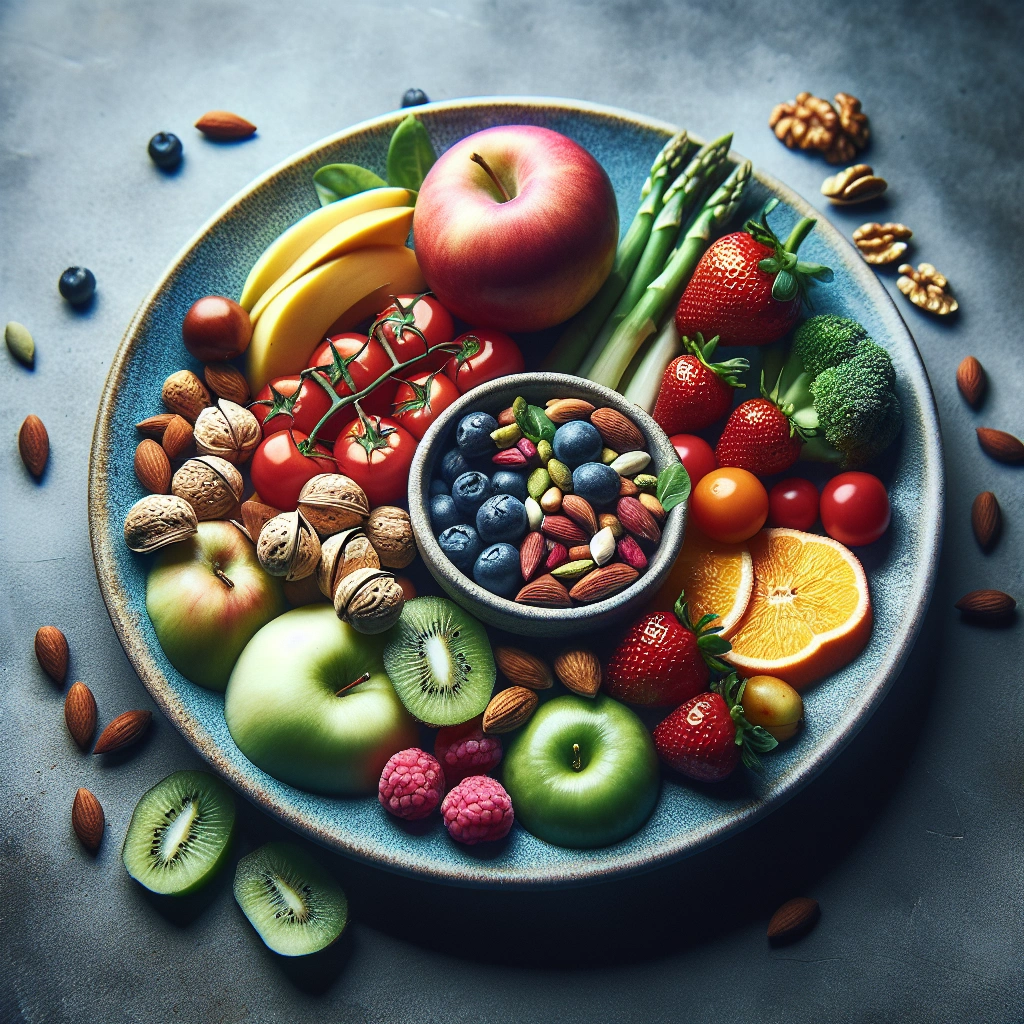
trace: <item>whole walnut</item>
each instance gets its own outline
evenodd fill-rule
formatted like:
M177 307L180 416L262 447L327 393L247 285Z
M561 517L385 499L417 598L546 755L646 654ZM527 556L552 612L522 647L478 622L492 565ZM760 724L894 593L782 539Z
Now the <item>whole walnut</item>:
M371 511L364 525L366 535L377 552L382 566L394 569L401 569L406 567L415 559L417 552L411 520L408 513L399 507L391 506L381 506Z
M779 139L789 148L821 152L829 163L846 163L852 160L858 151L866 145L870 134L866 115L862 113L860 100L846 93L836 93L835 106L826 100L801 91L793 101L776 105L771 112L769 124Z

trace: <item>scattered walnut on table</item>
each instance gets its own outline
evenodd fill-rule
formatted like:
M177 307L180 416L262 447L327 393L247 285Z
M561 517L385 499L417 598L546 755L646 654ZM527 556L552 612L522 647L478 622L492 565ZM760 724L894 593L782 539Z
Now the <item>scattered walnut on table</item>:
M853 232L852 239L867 263L875 265L884 265L894 262L904 254L908 247L907 242L913 236L910 228L900 223L886 223L870 222L862 225Z
M920 308L940 316L955 312L958 308L958 301L947 293L948 281L932 264L920 263L916 270L909 264L902 264L898 269L900 276L897 281L897 288Z
M820 190L831 202L841 205L849 205L866 201L878 197L887 190L887 182L882 178L874 175L872 167L866 164L857 164L825 179Z
M835 106L824 99L801 91L793 102L778 104L771 112L769 124L779 139L789 148L821 151L829 163L848 163L866 144L870 134L866 115L862 114L860 101L847 93L836 93Z

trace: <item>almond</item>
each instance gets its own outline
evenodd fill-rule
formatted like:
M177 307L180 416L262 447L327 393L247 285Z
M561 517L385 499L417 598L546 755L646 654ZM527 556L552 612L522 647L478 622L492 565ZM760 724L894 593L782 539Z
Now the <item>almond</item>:
M171 476L171 468L170 461L163 447L155 440L147 438L141 441L136 449L134 459L134 471L139 481L145 489L152 493L168 494Z
M808 897L798 897L785 902L773 915L767 928L767 937L775 945L795 940L810 931L820 918L820 908L818 902Z
M206 384L210 390L219 397L242 406L246 406L252 396L245 376L235 367L227 363L211 363L204 368L204 376Z
M666 513L661 503L655 495L643 492L637 494L637 499L659 524L665 523Z
M180 415L171 413L171 418L167 425L162 437L162 445L170 460L174 460L184 457L190 451L194 441L194 432L191 423Z
M503 646L494 648L495 660L500 671L511 683L533 690L540 690L552 687L554 682L550 669L540 658L518 648Z
M599 408L590 415L590 421L598 430L606 447L619 453L643 450L646 446L646 439L637 426L623 414L612 408Z
M594 653L585 649L572 649L563 652L556 657L554 664L555 673L564 686L572 692L585 697L594 697L600 688L602 680L602 670L600 661Z
M623 538L625 532L623 527L617 516L609 513L604 513L599 516L598 523L600 529L608 528L612 530L613 536L617 539Z
M591 548L589 544L584 544L571 547L568 550L568 560L572 561L587 560L591 559Z
M588 538L597 533L599 528L596 514L590 503L578 495L574 494L564 494L561 511L586 532Z
M579 526L566 516L558 515L545 515L541 525L541 532L545 535L568 546L587 543L590 537L581 530Z
M617 515L627 532L639 538L656 543L660 540L661 534L660 528L651 513L637 498L626 496L619 499L617 506Z
M46 428L37 415L30 414L23 422L19 430L18 439L19 451L23 462L31 474L38 479L42 475L49 457L49 441Z
M543 535L536 530L528 534L521 544L520 550L521 573L525 582L529 582L539 568L546 554L546 545Z
M67 728L77 744L84 750L89 746L94 735L97 721L97 708L95 700L89 688L83 682L75 682L68 691L65 701L64 714Z
M84 788L78 788L73 803L71 815L72 826L81 843L89 850L95 852L98 848L103 836L105 821L104 813L101 804L92 792Z
M639 572L644 571L649 563L646 556L635 539L627 535L619 539L617 543L617 552L620 559Z
M1001 510L997 499L993 492L987 491L977 495L972 506L971 518L972 528L977 541L982 550L987 553L994 546L1000 535L1002 523Z
M976 429L977 436L982 449L992 458L1003 463L1018 464L1024 461L1024 444L1016 437L1004 431L981 427Z
M508 426L516 422L515 419L515 415L511 407L508 407L500 411L496 419L499 427Z
M248 138L256 132L256 126L244 118L232 112L221 110L210 110L196 121L194 126L207 137L221 141L233 141Z
M619 497L636 497L640 492L639 487L630 479L624 477L620 478Z
M69 656L69 647L65 635L55 626L42 626L37 631L35 637L35 654L40 665L50 678L62 687L66 678Z
M957 385L963 397L971 407L977 409L980 405L987 389L987 374L978 359L973 356L967 356L962 360L957 369L956 374Z
M123 713L110 722L101 734L92 753L103 754L119 750L138 741L149 724L153 714L149 711L135 710Z
M191 370L179 370L167 377L162 388L162 400L171 411L194 423L202 409L211 404L209 393L205 386Z
M590 403L580 399L558 399L546 405L545 411L549 419L554 423L558 425L574 420L586 420L595 411L595 407Z
M280 510L258 501L251 499L242 503L240 509L241 517L246 530L251 540L255 543L258 539L261 531L266 522L280 514Z
M537 694L532 690L522 686L513 686L498 693L492 698L484 712L482 726L485 734L501 734L511 732L525 723L533 713L538 703Z
M551 607L571 607L571 602L567 589L557 580L549 574L541 576L529 583L521 589L515 598L516 602Z
M544 566L548 571L552 571L568 561L568 549L566 545L558 542L550 541Z
M161 441L168 425L174 417L175 413L161 413L147 418L136 424L136 430L145 436Z
M964 620L980 625L998 626L1010 623L1015 616L1016 600L1011 596L998 590L983 589L970 592L956 602L955 607L960 610Z
M575 585L569 593L570 597L583 603L592 603L608 597L620 591L634 582L639 576L638 572L630 566L619 562L615 562L596 569L587 575Z

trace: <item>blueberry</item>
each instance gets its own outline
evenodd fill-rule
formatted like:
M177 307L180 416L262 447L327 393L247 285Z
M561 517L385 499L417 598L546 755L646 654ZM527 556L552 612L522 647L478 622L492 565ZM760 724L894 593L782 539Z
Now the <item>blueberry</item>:
M553 443L554 454L557 459L573 469L585 463L596 462L600 457L603 447L603 443L600 434L591 423L579 419L562 424L556 431Z
M462 524L450 527L442 532L438 539L439 545L454 565L465 574L469 575L483 547L475 529L471 526Z
M456 440L460 450L468 457L477 457L492 453L496 447L489 434L499 428L496 419L485 412L475 412L463 417L456 430Z
M150 139L148 145L148 153L153 162L163 170L172 170L178 167L182 160L183 148L180 140L175 134L164 132L159 132Z
M442 479L436 477L430 481L429 490L429 497L432 498L439 495L450 495L450 486Z
M462 452L457 449L452 449L443 456L440 464L439 471L442 478L450 487L459 476L471 470L470 466Z
M620 478L617 472L607 465L595 462L588 462L577 467L573 473L573 492L588 501L593 506L608 506L615 502L619 494Z
M96 281L92 272L84 267L75 266L68 268L61 274L58 285L60 294L73 305L78 306L83 305L91 299L95 291Z
M452 497L457 508L464 517L473 517L482 504L492 495L493 491L490 479L485 474L475 471L471 471L462 474L455 480L452 486Z
M409 88L404 94L402 98L401 107L403 108L425 104L429 102L429 99L424 91L418 88Z
M526 532L528 525L528 517L523 502L510 494L497 494L485 501L478 511L476 517L477 532L484 543L505 542L517 545Z
M512 545L505 543L495 543L485 549L476 560L473 569L473 578L480 585L496 595L507 598L514 598L522 584L520 561L518 550Z
M492 477L492 486L496 494L509 494L525 502L527 495L526 477L522 474L511 470L497 470Z
M450 527L458 524L462 521L462 517L458 511L453 499L446 493L432 497L430 503L430 521L435 534L439 534Z

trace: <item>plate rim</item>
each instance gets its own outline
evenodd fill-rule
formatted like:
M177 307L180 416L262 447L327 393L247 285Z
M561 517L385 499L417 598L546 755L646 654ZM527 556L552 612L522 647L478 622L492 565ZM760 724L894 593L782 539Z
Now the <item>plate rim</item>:
M163 715L172 722L196 753L249 800L292 829L331 850L386 870L437 883L468 887L532 889L595 883L651 870L705 850L753 824L790 799L823 772L857 735L895 683L919 635L935 588L945 517L945 476L937 405L919 347L890 294L853 246L831 222L790 187L755 166L753 176L801 216L813 216L833 246L848 251L847 269L874 301L875 312L893 334L903 333L915 357L906 368L908 384L919 397L924 458L923 500L935 511L922 528L921 545L928 559L910 597L906 629L886 647L882 661L866 689L867 696L852 720L825 736L799 765L775 779L771 795L734 809L727 821L704 831L696 841L678 837L650 844L641 854L613 855L603 862L582 861L579 867L496 867L469 856L457 864L407 863L381 844L337 839L297 812L281 807L226 759L209 732L193 718L153 660L147 646L132 631L127 592L117 573L110 527L106 519L106 457L102 440L109 431L119 380L139 341L138 330L148 311L190 254L216 224L232 215L243 201L306 158L340 144L351 135L393 126L410 113L419 111L444 112L481 108L524 107L567 114L582 113L668 135L680 130L669 122L610 105L546 96L480 96L429 103L376 116L331 134L288 156L257 177L216 210L176 253L128 322L105 378L90 445L87 498L88 528L99 588L113 626L130 663ZM731 151L732 160L744 158Z

